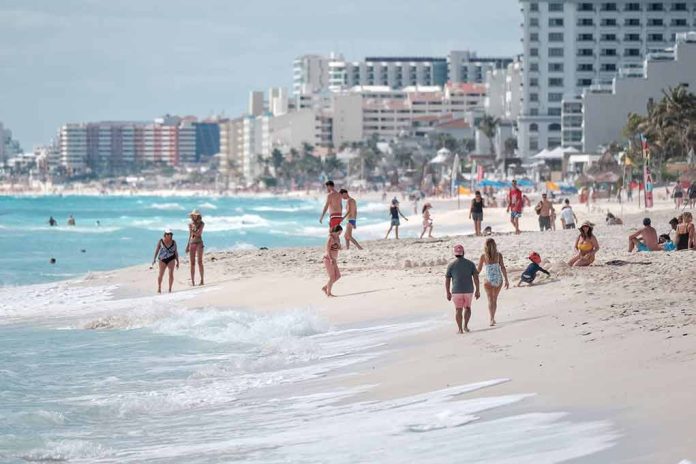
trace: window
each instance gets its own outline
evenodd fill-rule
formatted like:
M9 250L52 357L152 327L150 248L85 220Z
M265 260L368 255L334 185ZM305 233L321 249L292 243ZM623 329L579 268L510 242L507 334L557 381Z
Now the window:
M600 40L603 41L617 41L617 36L614 34L602 34Z
M649 3L647 6L647 11L662 11L664 10L663 5L662 3Z
M529 23L530 27L538 27L539 25L539 19L535 17L536 18L531 18L529 19Z
M563 42L564 38L564 37L563 33L557 32L553 32L548 34L548 41L551 42Z
M639 27L640 25L640 19L638 18L627 18L626 20L625 18L624 24L625 26L634 27Z
M601 52L601 56L617 56L617 50L615 49L602 49Z
M624 9L624 11L641 11L641 8L640 3L634 3L626 3Z
M664 41L664 37L663 34L648 34L647 39L648 42L662 42Z
M564 64L562 63L549 63L548 66L548 71L551 72L563 72L564 70Z
M577 22L577 25L580 26L594 26L594 22L592 18L579 18Z
M538 114L538 108L531 108L529 114L532 116L537 116Z
M553 2L548 4L548 11L551 12L563 12L563 3L561 2Z
M537 3L531 3L530 6L530 11L537 12L539 11Z
M627 42L639 42L641 41L640 34L625 34L624 37L624 41Z
M549 51L548 56L551 57L562 57L564 54L564 49L562 48L549 48L548 53Z
M538 63L530 63L529 67L529 71L532 72L537 72L539 71L539 67Z
M549 78L548 81L548 86L551 87L562 87L563 85L563 78Z
M586 49L582 48L584 49L578 49L578 51L577 56L592 57L593 55L593 49Z
M639 57L640 55L640 49L636 49L630 48L632 49L625 49L624 52L624 56L633 57Z
M538 56L538 48L530 48L530 56L534 57Z
M530 78L529 81L529 87L538 87L538 78Z
M581 63L583 64L578 64L577 69L577 71L582 72L592 72L593 70L593 64L591 63Z
M682 27L687 26L687 20L685 19L672 19L671 24L671 26L675 26Z
M591 85L592 84L592 80L590 79L578 79L577 82L577 87L586 87Z
M549 93L548 96L548 101L551 102L561 102L563 97L563 94L561 93Z
M606 18L601 21L601 26L608 27L613 27L617 26L617 20L613 18Z
M594 37L593 34L579 34L578 37L578 41L581 42L590 42L594 41Z
M564 21L563 18L549 18L549 26L552 27L561 27L564 25Z
M615 72L616 70L616 64L612 63L605 63L600 66L600 71L605 72Z
M532 150L538 150L539 148L539 142L537 138L531 138L529 142L529 149Z
M586 11L584 12L590 11L594 11L594 7L592 3L579 3L577 7L577 11Z
M687 7L686 3L673 3L672 6L672 11L687 11Z
M561 108L559 107L555 108L549 108L547 112L548 115L551 116L561 116Z
M530 33L529 40L531 42L538 42L539 37L538 34L539 33Z
M603 3L601 6L601 11L617 11L617 7L616 3Z
M548 131L553 132L559 132L561 129L561 125L557 123L553 123L548 125Z
M531 123L530 126L529 131L532 132L538 132L538 125L535 123Z
M664 25L663 20L662 18L649 18L647 21L647 25L650 27L659 27Z
M532 102L538 102L538 94L536 93L530 93L529 96L529 101Z

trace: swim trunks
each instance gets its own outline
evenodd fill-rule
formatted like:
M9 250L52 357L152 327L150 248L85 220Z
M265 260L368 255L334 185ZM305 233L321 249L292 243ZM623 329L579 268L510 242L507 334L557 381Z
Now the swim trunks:
M648 246L641 242L640 241L637 245L637 248L636 248L638 252L647 252L651 251L649 247Z
M520 218L522 215L522 213L518 211L511 211L510 214L511 219L513 219Z
M331 230L333 230L335 226L340 225L342 221L342 216L340 215L331 215L329 225Z
M473 297L473 293L452 293L452 301L454 304L455 308L470 308L472 301Z
M349 219L348 221L352 226L353 228L357 228L357 224L356 219Z

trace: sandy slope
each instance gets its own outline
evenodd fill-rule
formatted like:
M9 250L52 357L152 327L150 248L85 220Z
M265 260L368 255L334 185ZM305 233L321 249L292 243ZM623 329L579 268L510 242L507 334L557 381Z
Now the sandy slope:
M454 243L464 243L469 259L478 260L485 239L468 236L366 242L366 251L343 251L339 258L344 278L334 287L338 298L328 300L319 289L326 281L321 260L323 251L317 248L251 250L212 254L207 257L207 286L202 290L186 287L186 270L177 272L176 290L198 292L196 298L183 302L190 307L210 306L243 308L264 311L311 307L335 324L363 322L409 316L435 318L433 330L401 341L396 352L376 365L367 366L349 382L379 384L374 394L383 397L422 391L507 376L513 381L496 387L498 393L537 392L539 407L576 411L612 419L624 435L617 447L586 462L677 462L683 458L696 458L696 410L694 406L696 379L696 252L627 254L627 236L641 221L643 214L626 215L626 226L604 226L599 208L592 212L577 206L580 221L589 218L599 223L595 231L602 248L594 267L570 270L564 263L570 256L577 231L535 232L537 218L528 212L521 225L528 231L519 236L512 235L503 210L486 210L486 223L493 226L514 286L531 250L539 251L554 277L531 288L512 288L501 293L497 327L488 329L485 296L474 304L473 332L464 336L456 335L451 305L444 299L444 271ZM123 296L153 293L155 274L144 265L98 276L95 283L117 283ZM434 202L435 236L471 230L465 211L457 211L455 201ZM649 213L660 234L667 231L667 222L674 214L664 203L661 210ZM408 237L419 233L419 218L415 215L402 232ZM611 259L626 260L626 266L605 265ZM613 212L621 210L617 205L610 205ZM625 211L638 211L634 205Z

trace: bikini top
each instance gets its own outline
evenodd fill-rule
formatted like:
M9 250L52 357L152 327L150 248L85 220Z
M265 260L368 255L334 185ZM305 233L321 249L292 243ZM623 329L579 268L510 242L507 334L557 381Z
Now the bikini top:
M587 241L585 241L577 244L579 245L577 246L578 250L583 251L591 251L594 247L592 243Z

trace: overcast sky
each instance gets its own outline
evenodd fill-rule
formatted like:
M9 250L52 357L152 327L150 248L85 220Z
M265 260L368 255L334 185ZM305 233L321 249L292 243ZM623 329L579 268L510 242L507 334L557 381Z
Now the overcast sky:
M231 117L244 111L248 90L291 85L293 57L306 53L342 52L349 60L371 55L445 55L451 49L472 49L483 55L513 55L521 52L520 27L521 17L518 0L357 0L330 2L323 0L186 0L0 0L0 119L28 151L36 144L47 143L62 123L101 120L148 120L166 113L203 117L222 112Z

